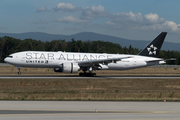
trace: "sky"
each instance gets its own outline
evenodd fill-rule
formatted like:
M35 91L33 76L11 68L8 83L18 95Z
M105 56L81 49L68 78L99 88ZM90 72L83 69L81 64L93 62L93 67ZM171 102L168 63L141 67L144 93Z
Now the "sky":
M53 34L70 35L82 32L91 32L118 37L134 40L151 40L155 38L161 31L168 32L168 34L165 40L169 42L180 43L180 4L180 0L115 0L0 0L0 33L13 33L36 32L43 32Z

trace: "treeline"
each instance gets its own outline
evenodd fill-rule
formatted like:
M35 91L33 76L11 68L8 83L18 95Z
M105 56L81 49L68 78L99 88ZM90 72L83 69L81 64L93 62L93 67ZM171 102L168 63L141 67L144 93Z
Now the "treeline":
M116 53L123 54L137 54L141 51L139 49L135 48L134 49L131 45L128 47L122 47L121 45L114 43L110 42L98 41L89 41L91 40L86 41L76 40L72 39L71 41L59 40L55 40L44 42L40 40L27 39L23 40L18 39L6 36L2 38L0 38L0 62L4 62L4 58L13 53L23 51L58 51L75 52L79 52L98 53L111 53L118 54ZM164 58L175 58L178 60L174 61L169 61L168 64L180 64L180 56L179 52L175 51L166 51L162 50L164 51L160 51L159 57Z

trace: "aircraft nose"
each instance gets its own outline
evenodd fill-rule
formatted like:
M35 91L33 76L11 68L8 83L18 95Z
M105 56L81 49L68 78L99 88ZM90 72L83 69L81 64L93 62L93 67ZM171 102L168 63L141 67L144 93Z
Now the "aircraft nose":
M9 59L6 57L4 60L4 62L9 63Z
M4 61L5 62L7 63L7 58L5 58Z

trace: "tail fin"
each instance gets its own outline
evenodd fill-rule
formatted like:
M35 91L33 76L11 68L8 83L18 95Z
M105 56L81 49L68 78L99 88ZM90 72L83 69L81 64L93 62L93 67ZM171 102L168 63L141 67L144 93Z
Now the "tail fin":
M144 56L157 57L161 48L162 45L166 36L167 32L161 32L147 47L141 51L138 55Z

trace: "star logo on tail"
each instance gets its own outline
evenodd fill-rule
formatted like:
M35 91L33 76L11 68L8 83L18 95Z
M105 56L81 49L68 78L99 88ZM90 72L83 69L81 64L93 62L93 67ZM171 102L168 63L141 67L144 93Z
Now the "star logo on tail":
M157 47L156 47L152 44L151 46L147 48L147 49L149 53L149 55L156 55L156 53Z

